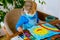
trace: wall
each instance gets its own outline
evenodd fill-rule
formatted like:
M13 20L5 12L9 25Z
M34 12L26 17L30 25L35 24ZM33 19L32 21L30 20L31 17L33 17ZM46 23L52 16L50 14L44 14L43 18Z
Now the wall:
M42 11L48 14L58 17L60 20L60 13L59 15L60 11L60 0L43 0L47 3L43 5L42 6L39 2L38 4L38 0L36 0L37 6L37 10Z

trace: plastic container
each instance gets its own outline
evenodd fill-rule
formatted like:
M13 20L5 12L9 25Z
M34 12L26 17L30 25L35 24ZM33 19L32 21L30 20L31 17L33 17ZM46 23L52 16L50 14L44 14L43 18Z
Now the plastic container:
M45 18L46 22L50 22L55 20L56 18L53 16L48 16Z

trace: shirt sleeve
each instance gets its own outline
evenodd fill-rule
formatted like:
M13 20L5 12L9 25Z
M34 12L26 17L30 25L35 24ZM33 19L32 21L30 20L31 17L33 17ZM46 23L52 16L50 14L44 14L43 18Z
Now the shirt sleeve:
M40 19L38 17L38 12L36 12L37 22L38 23Z
M16 26L16 31L17 29L17 28L22 26L25 22L26 18L25 20L24 16L20 16L20 18L19 18L17 23Z

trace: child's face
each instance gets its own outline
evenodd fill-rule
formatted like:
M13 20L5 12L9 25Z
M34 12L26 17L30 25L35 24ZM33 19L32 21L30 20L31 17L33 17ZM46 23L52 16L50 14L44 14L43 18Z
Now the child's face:
M25 3L24 10L25 13L30 15L34 15L36 11L36 5L37 7L36 3L34 3L29 1Z

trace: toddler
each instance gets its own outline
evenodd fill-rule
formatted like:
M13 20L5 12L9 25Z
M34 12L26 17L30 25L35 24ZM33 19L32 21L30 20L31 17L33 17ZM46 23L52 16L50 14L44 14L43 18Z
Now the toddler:
M34 26L38 24L36 23L38 23L40 19L38 18L38 14L36 10L37 8L37 4L35 2L31 1L26 1L24 6L23 9L24 7L24 12L20 17L16 25L16 30L19 32L23 32L23 30L25 30L29 29Z

